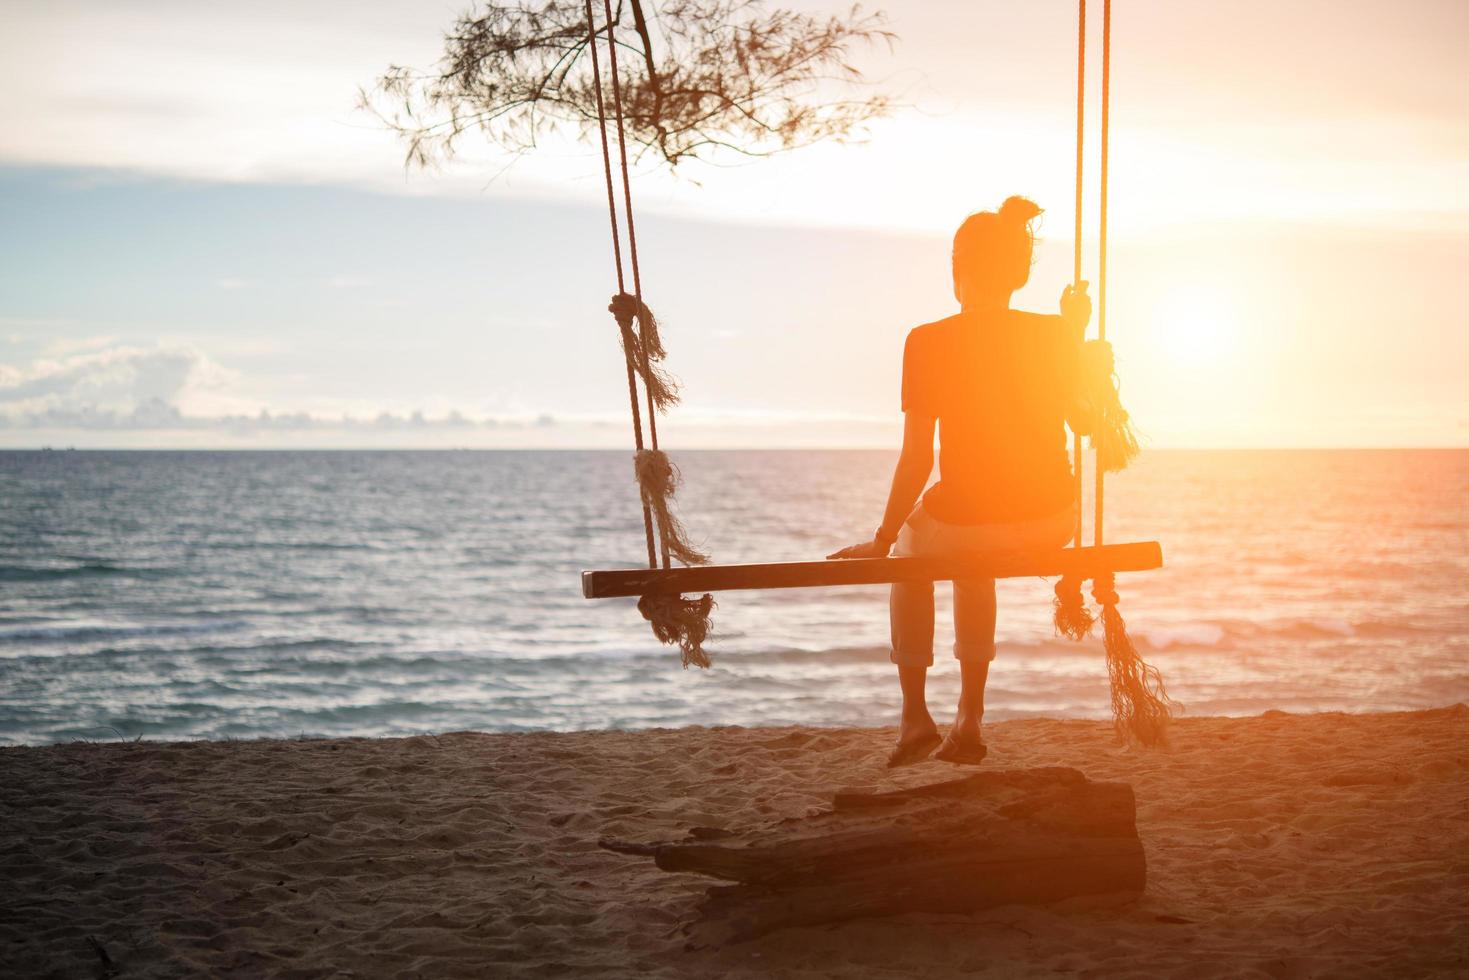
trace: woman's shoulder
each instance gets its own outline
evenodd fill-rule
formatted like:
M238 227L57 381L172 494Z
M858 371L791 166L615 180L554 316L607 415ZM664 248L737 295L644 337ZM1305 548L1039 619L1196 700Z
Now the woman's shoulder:
M1044 314L1027 311L1011 309L1009 313L1012 322L1017 324L1039 329L1060 329L1064 322L1062 317L1058 314Z
M958 325L962 319L962 314L957 313L932 322L921 324L910 331L910 335L932 335L944 332Z
M906 348L930 349L961 341L973 334L974 324L961 312L950 316L912 328L907 335ZM1030 335L1059 336L1063 335L1064 321L1060 315L1035 313L1021 310L1007 310L1005 322L1010 326Z
M909 331L907 339L908 345L938 342L944 337L953 333L959 325L962 318L961 314L955 314L939 320L919 325Z

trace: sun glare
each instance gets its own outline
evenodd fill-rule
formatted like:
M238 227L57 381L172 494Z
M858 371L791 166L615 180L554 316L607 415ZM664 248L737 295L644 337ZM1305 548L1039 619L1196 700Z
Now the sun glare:
M1239 340L1239 321L1232 302L1219 292L1206 289L1181 288L1162 294L1154 305L1151 317L1152 332L1168 362L1177 366L1198 367L1215 363L1231 353Z

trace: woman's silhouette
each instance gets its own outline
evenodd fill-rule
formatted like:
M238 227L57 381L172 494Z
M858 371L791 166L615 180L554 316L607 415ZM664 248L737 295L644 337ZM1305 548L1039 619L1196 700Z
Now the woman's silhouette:
M1011 294L1027 282L1032 259L1032 223L1041 210L1025 197L1010 197L997 212L971 214L955 234L952 257L954 293L962 309L957 315L912 329L906 340L902 373L903 443L883 520L872 541L837 551L830 558L869 558L889 555L935 555L1060 547L1070 539L1076 524L1076 507L1064 425L1073 419L1080 350L1091 307L1084 290L1062 292L1060 317L1010 310ZM889 759L889 766L912 764L929 756L957 763L978 763L986 754L980 731L989 664L995 655L996 592L993 578L954 582L955 656L960 661L962 684L954 725L942 743L924 700L926 671L933 661L934 609L932 583L895 583L890 594L892 662L897 665L903 698L900 739ZM917 501L933 469L935 428L939 435L940 479Z

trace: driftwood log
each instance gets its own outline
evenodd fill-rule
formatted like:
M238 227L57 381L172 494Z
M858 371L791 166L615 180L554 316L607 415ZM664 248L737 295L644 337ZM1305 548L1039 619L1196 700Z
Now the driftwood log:
M699 919L686 927L691 939L701 943L741 942L777 929L909 912L967 912L1003 904L1039 904L1082 895L1141 894L1147 877L1144 853L1136 831L1134 794L1127 783L1094 783L1072 768L985 772L955 780L884 793L838 792L830 810L739 833L698 827L683 841L652 844L603 839L600 846L620 853L651 856L661 870L704 874L737 884L712 887L699 907Z

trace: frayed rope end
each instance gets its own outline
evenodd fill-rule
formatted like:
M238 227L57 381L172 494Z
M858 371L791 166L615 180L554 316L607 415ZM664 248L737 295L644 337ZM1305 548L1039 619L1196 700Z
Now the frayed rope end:
M1101 616L1114 722L1118 735L1125 741L1136 741L1148 748L1166 744L1167 730L1177 704L1168 695L1160 672L1142 658L1128 635L1125 621L1117 608L1118 598L1112 575L1108 574L1093 580L1093 596L1102 608Z
M1053 611L1053 624L1057 634L1074 641L1081 641L1091 634L1095 621L1094 616L1086 606L1082 593L1082 579L1063 575L1056 584Z
M712 629L711 614L715 604L711 595L707 594L695 599L689 599L677 594L650 593L641 597L638 603L639 612L650 622L655 637L664 644L677 644L681 651L682 665L685 669L692 665L706 670L712 666L710 656L703 646Z
M1100 426L1092 436L1092 443L1097 453L1098 464L1104 473L1120 472L1140 455L1140 444L1127 412L1118 404L1103 412Z

